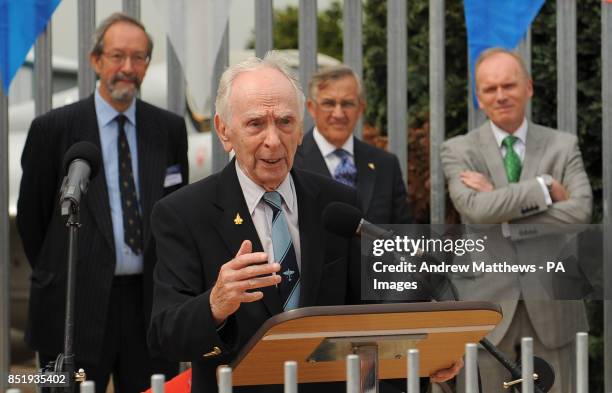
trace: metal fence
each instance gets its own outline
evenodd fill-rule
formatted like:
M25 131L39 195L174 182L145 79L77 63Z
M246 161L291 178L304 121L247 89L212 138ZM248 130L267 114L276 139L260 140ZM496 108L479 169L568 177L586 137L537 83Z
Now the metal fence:
M371 359L354 354L349 354L346 358L346 393L377 392L379 388L372 386L372 375L377 373L377 366L371 367ZM529 337L524 337L521 342L522 364L522 373L519 378L504 383L505 388L520 385L521 391L533 393L535 389L535 381L539 379L537 373L534 373L533 339ZM578 393L588 393L588 335L584 333L576 333L576 355L577 361L575 370L577 378L572 390ZM465 348L465 368L466 376L464 389L465 393L478 393L477 343L466 343ZM406 364L406 393L420 393L420 354L418 349L408 349L405 354ZM284 363L284 393L298 393L298 362L287 359ZM229 393L233 392L232 375L232 368L225 366L220 366L217 372L218 378L217 384L219 393ZM151 375L151 393L164 393L166 377L162 374ZM80 393L95 393L95 385L93 381L83 381L79 387ZM7 393L20 393L19 388L8 389ZM171 390L175 391L176 387Z
M430 0L430 56L430 139L431 223L444 223L444 180L440 163L439 146L445 138L445 89L444 27L445 0ZM388 123L390 151L398 156L405 178L407 174L407 158L406 139L408 102L406 98L407 80L406 74L407 50L406 10L411 3L405 0L388 0L387 15L388 81ZM0 90L0 211L5 212L0 217L0 391L6 390L6 374L10 365L10 322L9 304L10 292L8 193L8 97ZM576 0L557 0L557 64L558 68L557 105L558 128L575 133L577 128ZM610 188L612 184L612 3L601 1L602 107L602 163L604 237L610 239L612 225L612 194ZM79 96L84 97L92 93L95 85L95 76L88 63L89 40L95 28L95 0L78 0L78 74ZM299 25L300 79L305 85L316 68L317 42L317 0L299 0ZM362 39L362 0L344 0L343 27L344 62L353 67L360 76L363 72ZM36 114L44 113L51 108L51 34L49 26L36 42L36 87ZM260 56L272 47L273 0L254 0L255 4L255 32L256 54ZM172 47L168 45L168 77L168 107L182 115L185 110L184 102L185 82ZM612 303L604 300L604 346L606 391L612 391ZM212 79L214 93L221 73L228 63L229 53L228 26ZM227 163L228 157L217 140L213 138L213 171L219 170ZM470 129L484 121L484 115L473 107L471 98L467 96L469 111L467 120ZM122 0L122 10L137 18L140 16L140 0ZM605 298L612 298L612 265L604 263ZM529 67L531 46L529 33L519 49ZM604 246L604 260L608 260L612 253L612 242L605 241ZM306 126L312 125L312 120L305 117ZM356 135L362 135L360 126Z

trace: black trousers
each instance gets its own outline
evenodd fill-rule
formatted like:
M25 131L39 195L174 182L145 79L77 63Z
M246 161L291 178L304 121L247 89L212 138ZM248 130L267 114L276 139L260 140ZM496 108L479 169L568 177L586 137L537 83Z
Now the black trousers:
M166 375L166 381L178 374L178 364L158 359L152 359L149 355L146 339L146 333L147 327L144 320L142 278L141 274L128 276L116 276L113 283L107 316L107 324L104 337L102 356L96 364L85 364L77 362L76 367L85 369L87 380L95 381L96 393L105 393L111 374L115 393L135 393L144 391L150 387L150 378L152 374L161 373ZM46 364L50 361L55 360L56 355L40 354L41 364Z

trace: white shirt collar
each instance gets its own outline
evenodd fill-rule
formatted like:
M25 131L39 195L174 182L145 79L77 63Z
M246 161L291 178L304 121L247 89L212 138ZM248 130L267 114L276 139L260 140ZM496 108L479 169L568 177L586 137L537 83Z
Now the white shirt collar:
M313 137L321 152L324 158L334 153L334 152L338 148L326 140L324 136L319 132L316 125L313 130ZM341 148L346 151L351 155L349 156L354 156L354 140L351 135L346 141Z
M235 165L238 179L250 213L252 216L255 209L259 203L266 190L247 176L240 167L236 159ZM281 196L290 213L294 212L296 199L295 196L295 190L291 174L289 173L284 180L276 190Z
M491 128L497 143L497 146L500 147L502 146L502 142L510 133L500 128L491 121L490 122ZM528 123L525 117L523 121L517 130L512 134L520 140L524 144L526 144L526 139L528 127Z

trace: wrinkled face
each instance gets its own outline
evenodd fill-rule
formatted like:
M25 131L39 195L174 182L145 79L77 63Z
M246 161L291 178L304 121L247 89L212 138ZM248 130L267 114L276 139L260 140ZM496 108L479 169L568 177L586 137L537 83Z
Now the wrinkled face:
M298 103L295 90L288 79L280 71L268 67L257 70L241 73L234 79L228 100L229 110L229 119L223 119L217 114L215 118L215 125L219 137L226 152L234 150L237 161L244 173L253 181L268 191L275 190L284 180L292 167L296 150L302 139L302 124L298 111Z
M341 147L352 134L356 124L364 110L365 106L359 97L357 81L351 76L347 76L337 80L331 80L320 86L316 95L316 100L309 99L307 103L308 110L312 117L319 132L332 144L337 147Z
M532 82L522 70L516 59L506 53L498 53L486 59L481 63L476 71L477 95L479 106L487 115L492 122L502 129L510 133L515 132L524 120L526 106L533 93Z
M148 41L146 34L138 26L125 22L118 22L109 27L103 37L103 53L98 56L92 55L90 59L91 64L100 78L100 85L99 89L101 96L117 110L121 111L127 108L138 91L146 72L148 65L147 51Z

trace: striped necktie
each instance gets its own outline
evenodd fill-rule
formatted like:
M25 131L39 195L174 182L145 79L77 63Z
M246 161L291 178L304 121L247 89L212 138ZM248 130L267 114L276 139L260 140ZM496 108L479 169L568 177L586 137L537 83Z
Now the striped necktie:
M271 207L273 213L272 224L272 241L274 252L274 260L280 264L281 268L280 272L282 279L278 287L283 309L286 311L299 307L300 287L300 275L297 263L297 259L291 236L289 230L285 215L282 209L282 201L281 196L277 191L264 193L263 198L267 205Z

